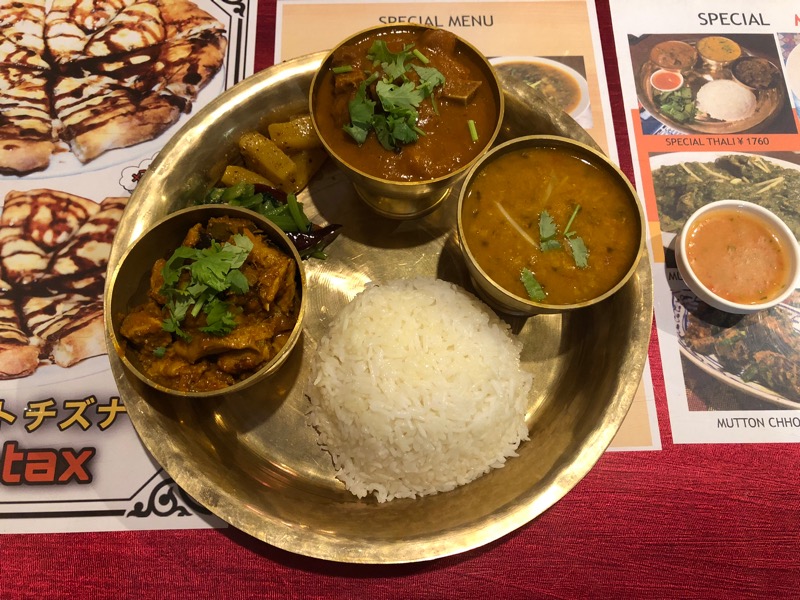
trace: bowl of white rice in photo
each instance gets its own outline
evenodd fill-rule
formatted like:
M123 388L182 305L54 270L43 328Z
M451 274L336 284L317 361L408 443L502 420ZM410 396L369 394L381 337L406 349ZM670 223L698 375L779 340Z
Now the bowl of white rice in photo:
M704 84L698 91L696 97L698 110L706 114L711 118L721 121L738 121L751 117L757 108L757 100L755 94L745 86L733 80L725 79L717 79Z

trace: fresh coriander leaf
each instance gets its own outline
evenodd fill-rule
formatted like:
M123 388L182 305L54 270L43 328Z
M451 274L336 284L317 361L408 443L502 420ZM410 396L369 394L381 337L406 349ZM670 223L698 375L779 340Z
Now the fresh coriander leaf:
M551 215L546 211L542 211L539 218L539 231L541 242L554 238L557 234L557 227Z
M417 140L419 136L417 128L411 124L405 119L394 119L390 118L386 120L390 126L391 136L397 146L397 142L406 144L411 143Z
M520 278L531 300L538 302L543 302L546 298L546 293L540 283L536 279L533 274L529 269L523 267Z
M402 77L407 70L405 63L409 60L412 55L410 51L414 44L406 45L402 51L395 53L390 51L385 41L381 40L376 40L369 49L367 56L375 62L380 63L382 69L389 79L393 81Z
M154 349L153 353L156 358L162 358L165 356L166 352L166 348L164 347L158 347Z
M373 127L377 138L381 145L387 150L392 151L396 150L387 119L384 115L376 115L373 119Z
M227 316L227 304L223 311L218 305L223 302L218 295L229 290L236 293L244 293L250 288L245 276L239 271L253 247L253 242L246 235L234 234L230 243L221 244L215 241L207 248L199 249L182 246L175 250L162 269L164 283L160 291L167 299L166 306L168 314L161 324L164 330L175 334L184 339L190 339L180 326L190 309L193 316L197 316L201 310L214 316L210 322L207 315L207 326L212 333L228 333L236 323L232 316ZM190 277L181 288L181 274L185 270L189 272Z
M376 103L368 98L366 94L367 82L362 82L359 87L354 98L349 102L348 107L351 121L349 125L344 126L344 130L360 145L364 143L370 130L375 109Z
M437 69L433 67L427 67L411 64L412 68L416 71L420 78L419 87L423 92L425 98L429 96L437 86L444 85L446 80L443 74Z
M582 238L578 237L573 237L568 239L568 242L571 248L572 254L577 267L582 268L586 268L588 265L588 250Z
M236 322L235 317L231 311L228 303L217 299L216 301L207 305L206 311L206 317L207 325L199 329L212 335L217 335L221 336L230 333L236 326Z
M556 239L548 239L550 240L545 240L541 242L540 247L541 251L544 252L552 251L561 249L562 245L560 241Z
M376 83L376 92L384 110L388 113L396 115L401 114L414 117L415 120L417 116L416 109L424 98L423 92L416 88L413 81L407 81L398 86L383 80Z
M238 294L245 294L249 289L249 283L246 277L240 270L236 269L229 272L226 277L226 282L231 292Z

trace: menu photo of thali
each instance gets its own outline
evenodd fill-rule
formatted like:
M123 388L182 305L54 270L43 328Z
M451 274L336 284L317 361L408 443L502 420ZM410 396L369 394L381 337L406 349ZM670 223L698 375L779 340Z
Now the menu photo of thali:
M761 34L692 35L684 34L663 35L659 34L629 40L643 131L647 134L729 134L749 132L754 133L797 133L777 46L773 36Z
M783 408L800 409L800 379L797 374L800 361L800 291L796 291L785 301L770 309L747 315L735 315L712 308L695 296L679 278L670 278L673 311L691 410L750 410ZM759 204L779 215L797 237L800 233L800 212L796 200L800 182L800 156L793 153L762 154L730 153L671 153L651 156L652 177L668 271L677 273L672 246L676 235L688 217L697 209L711 202L732 198Z

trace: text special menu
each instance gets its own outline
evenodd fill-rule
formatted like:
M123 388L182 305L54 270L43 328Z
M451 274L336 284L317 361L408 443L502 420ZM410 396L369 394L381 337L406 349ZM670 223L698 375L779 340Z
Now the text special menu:
M752 442L800 442L800 294L798 290L779 306L755 314L734 315L711 308L689 291L676 268L674 241L690 213L713 201L727 199L747 201L769 208L784 220L797 237L800 233L800 132L797 108L800 95L800 11L795 3L777 0L765 4L744 1L663 3L611 0L611 11L627 122L639 192L645 202L649 224L649 247L654 278L656 316L673 439L677 443Z

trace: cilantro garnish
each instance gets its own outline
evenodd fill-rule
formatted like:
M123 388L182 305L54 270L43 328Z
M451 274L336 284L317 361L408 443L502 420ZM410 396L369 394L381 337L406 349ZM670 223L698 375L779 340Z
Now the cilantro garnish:
M576 266L580 268L586 268L588 265L588 250L582 238L578 237L571 227L581 207L578 203L575 208L564 230L564 234L569 244Z
M561 244L556 238L558 232L555 222L551 216L547 211L542 211L539 220L540 247L543 252L548 251L560 249Z
M398 151L402 145L416 142L424 132L418 126L418 108L425 99L430 98L436 112L434 89L445 84L445 77L435 68L416 64L410 61L417 60L425 64L429 61L417 51L413 51L413 44L406 45L399 53L391 52L384 40L377 40L372 45L367 55L380 70L373 73L360 85L354 97L348 104L350 123L343 128L359 145L364 143L370 131L374 131L381 145L388 150ZM375 93L378 99L377 103L368 97L367 89L376 79ZM407 75L412 67L420 80L416 82Z
M182 246L175 250L162 269L163 283L160 293L167 298L166 307L169 313L162 323L163 329L185 339L191 339L181 327L187 314L197 317L201 310L206 314L206 325L200 330L213 335L225 335L235 329L236 323L230 306L222 297L228 293L242 294L248 291L249 284L240 269L253 247L252 241L245 235L235 234L230 243L221 244L214 240L208 248L200 249ZM186 270L189 274L188 279L181 276Z
M362 82L359 87L354 98L350 101L348 106L350 115L351 123L343 128L360 145L365 141L369 132L372 127L374 116L375 102L367 98L366 91L367 86L366 82Z
M535 278L532 272L528 268L523 268L521 272L521 280L531 300L541 302L546 299L546 293L540 283Z
M542 252L553 251L564 248L562 240L567 242L577 268L587 268L589 252L582 238L578 237L572 226L582 206L577 205L568 221L563 234L563 240L558 237L558 227L551 215L546 211L542 211L539 216L539 231L540 241L539 246ZM535 301L541 302L547 297L543 287L535 278L532 272L524 267L521 272L521 280L530 298Z
M568 242L570 246L576 266L580 268L586 268L588 265L588 251L582 238L576 236L568 238Z

